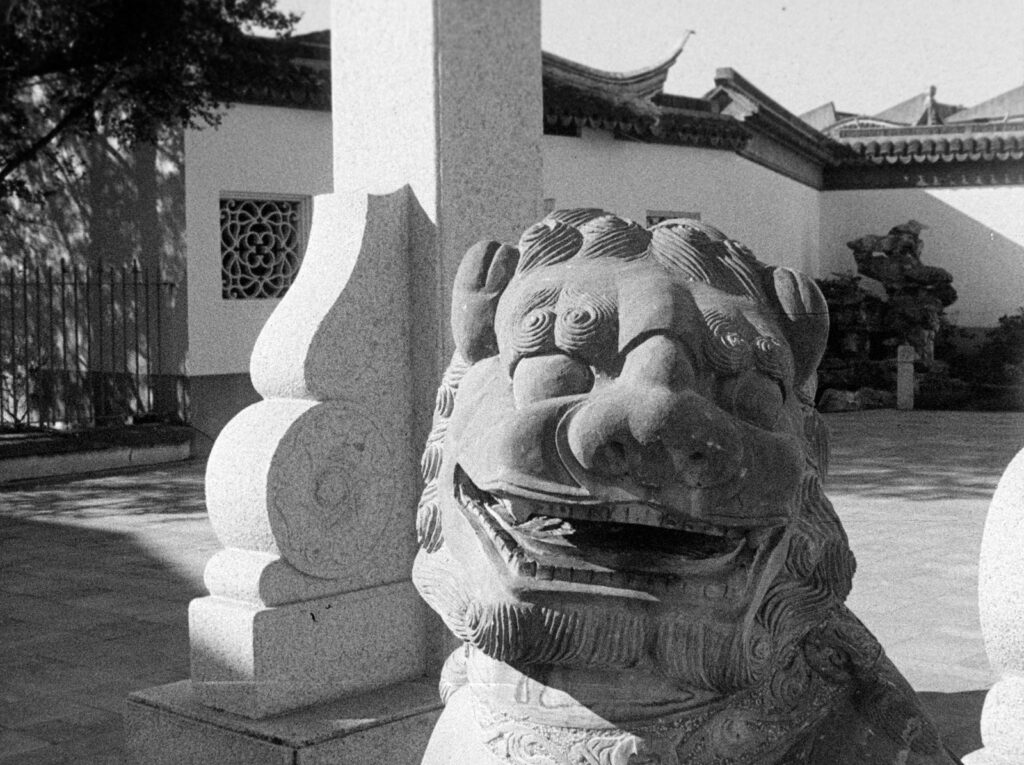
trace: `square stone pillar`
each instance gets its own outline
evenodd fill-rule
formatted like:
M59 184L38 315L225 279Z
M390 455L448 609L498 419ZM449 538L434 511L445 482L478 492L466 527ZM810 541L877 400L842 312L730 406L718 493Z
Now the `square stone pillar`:
M447 345L450 286L462 252L483 236L513 236L540 214L542 105L539 1L503 4L467 0L345 0L332 6L332 68L335 193L316 198L311 237L299 276L260 334L251 360L252 383L265 399L240 413L222 431L209 458L206 488L211 521L225 549L211 558L204 576L210 595L191 603L192 680L135 694L129 700L127 724L129 758L136 763L190 762L417 761L441 702L423 693L441 657L442 630L433 628L409 581L413 555L419 455L429 428L435 390L451 351ZM316 759L345 749L335 739L360 735L357 759ZM379 757L368 757L375 740Z

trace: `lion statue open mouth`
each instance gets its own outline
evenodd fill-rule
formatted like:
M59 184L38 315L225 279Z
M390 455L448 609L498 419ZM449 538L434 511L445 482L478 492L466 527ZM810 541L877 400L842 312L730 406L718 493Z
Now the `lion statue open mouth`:
M433 428L422 460L426 485L417 518L421 549L414 568L414 584L464 645L449 658L441 682L447 705L424 762L593 763L953 763L910 689L867 630L844 607L855 565L843 529L821 489L828 439L812 405L816 369L828 332L827 308L815 284L803 274L762 264L742 245L699 221L669 220L648 229L598 210L558 210L527 230L516 247L484 242L467 252L456 278L451 315L457 351L439 390Z

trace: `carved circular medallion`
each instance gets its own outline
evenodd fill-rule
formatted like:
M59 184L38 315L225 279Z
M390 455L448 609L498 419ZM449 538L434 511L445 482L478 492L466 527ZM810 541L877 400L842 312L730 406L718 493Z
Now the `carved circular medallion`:
M269 521L278 547L285 560L305 574L327 578L343 578L373 566L397 513L408 504L404 493L405 475L393 467L402 463L375 420L358 406L345 401L324 402L310 409L294 423L277 448L268 476L267 497Z

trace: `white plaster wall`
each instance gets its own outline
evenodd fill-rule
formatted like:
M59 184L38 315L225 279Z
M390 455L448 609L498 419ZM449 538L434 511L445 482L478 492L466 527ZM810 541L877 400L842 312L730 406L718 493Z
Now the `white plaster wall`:
M544 198L554 198L556 208L595 206L644 224L647 209L700 212L703 220L745 244L764 262L796 268L815 276L819 275L819 192L728 151L621 141L604 132L584 129L582 138L543 136L543 179Z
M274 299L225 300L221 296L221 274L219 202L222 193L311 196L332 191L331 119L328 112L237 104L227 112L220 127L185 133L185 184L189 346L186 369L189 376L248 372L250 352L263 325L280 300Z
M831 191L822 193L821 212L822 269L824 273L856 271L855 261L845 243L866 234L885 234L893 226L912 218L930 227L923 232L924 248L922 258L925 264L939 266L951 272L959 298L946 312L956 324L966 327L994 326L1000 316L1014 312L1024 304L1024 187L1005 187Z

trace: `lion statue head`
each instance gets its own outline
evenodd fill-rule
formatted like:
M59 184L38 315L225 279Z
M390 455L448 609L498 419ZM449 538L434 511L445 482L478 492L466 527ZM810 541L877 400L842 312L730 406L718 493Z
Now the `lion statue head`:
M464 645L449 661L441 684L447 697L468 687L480 740L497 762L824 762L811 730L857 726L857 684L898 686L902 706L888 702L893 753L942 753L936 737L877 643L844 607L855 565L841 524L820 487L827 460L827 434L812 405L816 371L828 333L828 307L813 281L801 273L760 263L747 248L711 226L691 220L667 220L648 229L600 210L558 210L525 231L516 247L487 241L470 248L457 273L451 312L456 351L438 392L437 408L422 464L426 485L416 518L420 545L413 579L422 596ZM913 736L897 728L904 719L922 720Z

